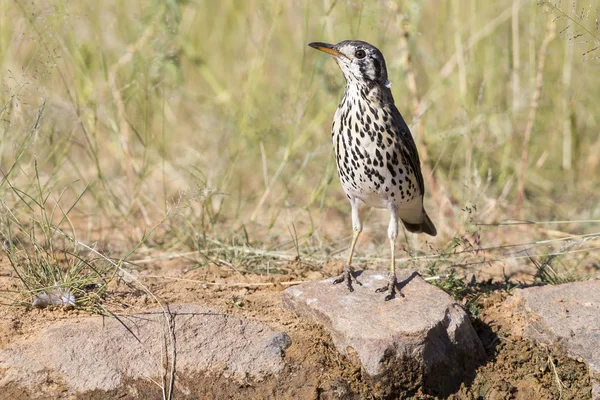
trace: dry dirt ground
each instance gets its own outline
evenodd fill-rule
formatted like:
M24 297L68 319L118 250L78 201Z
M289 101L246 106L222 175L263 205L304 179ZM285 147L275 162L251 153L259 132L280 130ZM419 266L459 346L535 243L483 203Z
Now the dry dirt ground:
M318 327L303 321L281 306L281 292L290 281L316 279L333 274L341 268L341 264L327 264L322 272L309 271L299 275L240 275L233 271L215 267L188 271L173 261L153 264L139 274L140 278L157 297L168 303L195 303L248 319L262 322L289 334L292 344L285 352L286 367L280 375L260 382L234 382L217 374L194 376L177 376L175 398L196 399L227 398L238 399L259 398L336 399L371 398L369 380L362 374L358 362L342 356L336 351L328 334ZM504 291L496 291L480 297L481 316L474 320L474 325L483 342L487 352L487 362L479 368L471 381L465 382L451 399L585 399L591 397L591 388L586 366L561 354L557 349L543 348L509 335L505 326L521 322L507 320L500 303L509 295ZM37 331L58 321L84 315L83 311L38 309L2 305L0 320L0 347L19 343ZM162 399L161 391L154 383L145 380L128 382L112 392L94 392L76 395L68 394L59 382L46 382L55 398L90 399ZM143 292L132 288L121 282L112 289L106 306L116 313L135 312L157 306L153 299ZM0 263L0 290L17 290L10 266L5 258ZM35 397L36 391L12 386L1 388L3 399L26 399ZM429 394L420 392L398 393L393 398L431 398Z

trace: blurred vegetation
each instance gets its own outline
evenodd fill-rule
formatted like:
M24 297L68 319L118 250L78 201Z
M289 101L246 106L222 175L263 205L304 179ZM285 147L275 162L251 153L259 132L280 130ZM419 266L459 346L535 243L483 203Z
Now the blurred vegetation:
M50 202L78 203L67 212L80 240L97 242L118 254L160 225L146 245L162 249L194 249L205 255L216 248L233 255L223 262L239 263L240 247L261 247L290 254L338 254L345 249L350 232L349 207L337 180L330 142L330 123L346 83L334 62L306 46L311 41L336 42L354 37L376 44L385 56L396 102L418 138L427 177L426 205L441 234L429 244L445 248L457 237L483 229L473 223L496 223L511 219L534 221L600 220L599 52L598 5L509 0L493 1L326 1L320 2L198 0L69 2L64 0L34 1L0 1L0 194L3 204L23 225L30 216L21 192L42 191ZM369 214L368 230L377 245L367 249L368 255L385 248L385 215ZM521 244L546 237L546 231L524 232L508 227L484 231L495 238L507 234ZM598 222L572 223L549 227L577 234L598 232ZM423 248L425 239L412 235L411 241ZM522 205L519 199L519 179L523 179Z

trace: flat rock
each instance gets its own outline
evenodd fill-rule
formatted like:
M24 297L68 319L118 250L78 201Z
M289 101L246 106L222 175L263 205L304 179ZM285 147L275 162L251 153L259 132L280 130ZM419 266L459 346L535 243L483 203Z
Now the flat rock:
M539 343L552 346L557 344L570 356L576 359L583 360L588 366L592 383L593 399L600 399L600 280L592 280L558 285L534 287L515 290L512 296L506 300L505 304L522 323L513 325L513 333L533 340Z
M286 289L283 294L283 304L301 316L321 325L330 333L337 350L351 358L358 356L363 371L372 381L376 397L386 397L402 391L416 390L421 385L426 392L442 395L455 391L465 379L469 379L478 365L485 360L485 351L465 312L448 294L424 281L416 272L409 270L398 270L397 275L405 297L398 296L388 302L384 301L384 294L376 293L375 289L384 285L388 276L388 272L374 271L363 271L358 278L362 286L354 285L355 291L350 293L344 284L333 285L331 279L299 285Z
M121 322L111 318L91 317L61 323L50 327L16 344L0 350L0 388L10 384L28 388L39 388L50 382L61 382L69 392L77 393L93 390L109 390L117 388L127 379L160 379L164 371L162 358L165 347L165 337L169 338L167 316L158 309L146 313L120 316ZM178 375L211 372L221 373L239 380L250 378L259 381L267 376L279 373L284 368L283 351L291 343L287 333L275 331L264 324L248 321L191 304L170 307L176 342L176 370Z

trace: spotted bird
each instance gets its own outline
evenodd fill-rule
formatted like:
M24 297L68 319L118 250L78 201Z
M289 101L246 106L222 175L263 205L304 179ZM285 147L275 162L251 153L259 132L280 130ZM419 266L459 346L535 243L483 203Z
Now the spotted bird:
M334 45L314 41L309 46L332 55L343 73L347 83L344 96L335 113L332 125L332 141L336 157L338 174L343 188L351 204L353 235L347 263L342 274L334 280L334 285L345 281L349 290L353 291L352 282L359 284L351 264L356 243L362 229L359 210L362 205L387 209L390 214L388 233L391 249L391 271L389 282L376 292L386 292L385 301L395 298L397 283L395 271L395 242L398 232L398 217L409 232L437 235L436 229L423 207L424 185L417 148L407 125L395 105L383 55L375 46L363 41L347 40Z

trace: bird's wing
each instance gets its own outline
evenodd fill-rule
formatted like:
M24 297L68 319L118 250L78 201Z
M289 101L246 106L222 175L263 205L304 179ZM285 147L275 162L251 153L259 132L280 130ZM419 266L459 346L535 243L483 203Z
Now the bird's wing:
M406 161L415 173L418 185L422 195L424 195L424 181L421 170L420 161L416 145L412 136L409 128L400 113L395 106L391 107L393 119L393 125L399 136L398 144L402 149L402 153L406 160Z

